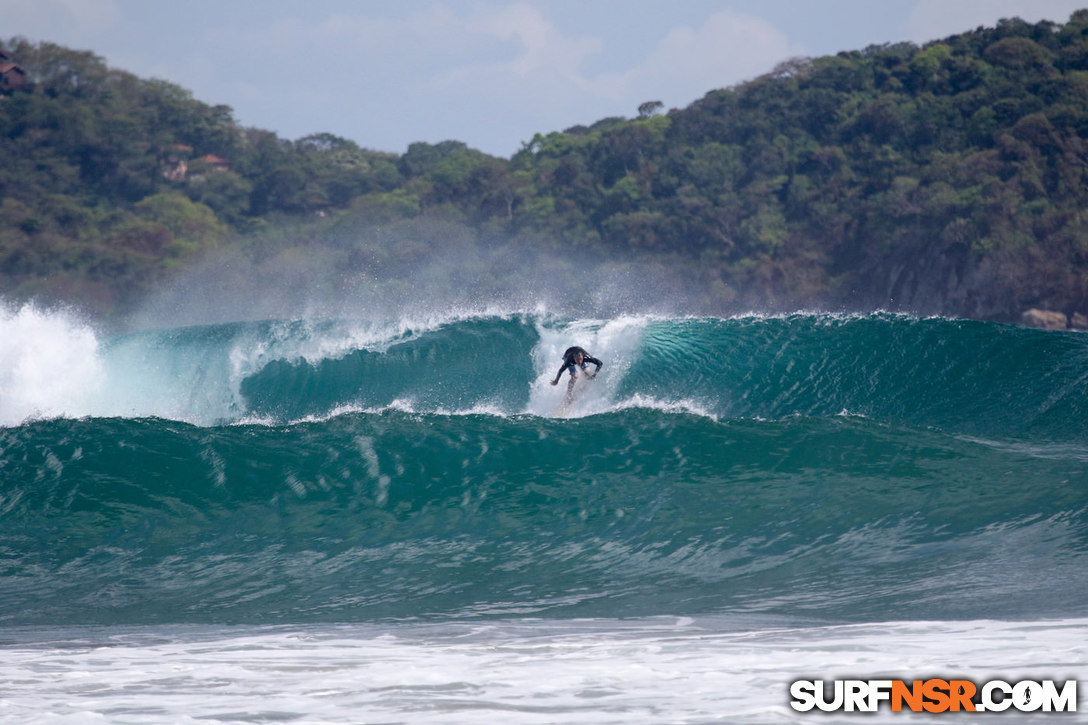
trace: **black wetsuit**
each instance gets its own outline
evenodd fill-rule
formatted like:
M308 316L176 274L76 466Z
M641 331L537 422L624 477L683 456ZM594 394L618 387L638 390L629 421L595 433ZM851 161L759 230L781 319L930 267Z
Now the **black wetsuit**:
M600 360L593 357L582 348L575 346L567 349L563 355L563 364L556 376L553 384L558 382L562 375L566 370L570 369L572 377L576 375L574 368L577 366L584 370L587 364L591 363L596 366L594 377L601 368L603 364ZM576 353L582 353L583 360L580 366L575 362L574 358Z

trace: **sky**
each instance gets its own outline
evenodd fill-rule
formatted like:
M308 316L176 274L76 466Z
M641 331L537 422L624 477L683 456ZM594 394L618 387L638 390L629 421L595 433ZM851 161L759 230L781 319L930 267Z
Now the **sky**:
M496 156L509 157L535 136L613 116L634 117L643 101L661 101L666 108L683 108L715 89L729 87L769 72L777 63L795 56L817 56L907 40L920 44L1012 17L1063 22L1088 0L522 0L518 1L218 0L0 0L0 41L16 36L94 52L111 66L143 77L164 79L191 91L200 102L230 105L239 124L273 131L288 140L326 131L373 150L403 153L411 143L457 140Z

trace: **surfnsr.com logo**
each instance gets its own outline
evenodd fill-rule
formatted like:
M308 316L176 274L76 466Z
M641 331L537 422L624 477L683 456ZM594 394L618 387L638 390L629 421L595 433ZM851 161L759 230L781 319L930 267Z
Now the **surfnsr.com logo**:
M1077 708L1077 680L1068 680L1061 684L1051 680L1026 680L1014 683L992 680L979 686L969 680L932 678L912 681L882 679L860 680L797 680L790 685L791 707L800 712L818 711L877 712L882 703L888 703L892 712L1002 712L1011 709L1023 712L1075 712Z

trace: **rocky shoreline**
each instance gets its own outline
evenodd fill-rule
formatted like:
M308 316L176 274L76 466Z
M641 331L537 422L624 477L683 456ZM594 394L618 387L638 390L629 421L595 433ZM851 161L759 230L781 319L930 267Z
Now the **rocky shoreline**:
M1072 329L1077 330L1088 330L1088 316L1079 312L1075 312L1069 315L1059 311L1032 308L1023 312L1021 316L1021 323L1026 326L1054 330Z

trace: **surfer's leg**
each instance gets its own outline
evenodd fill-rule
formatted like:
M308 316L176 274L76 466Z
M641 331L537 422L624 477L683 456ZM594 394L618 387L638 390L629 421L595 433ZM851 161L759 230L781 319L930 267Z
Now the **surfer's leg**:
M568 401L572 400L573 396L576 379L576 375L572 373L568 382L565 399Z

